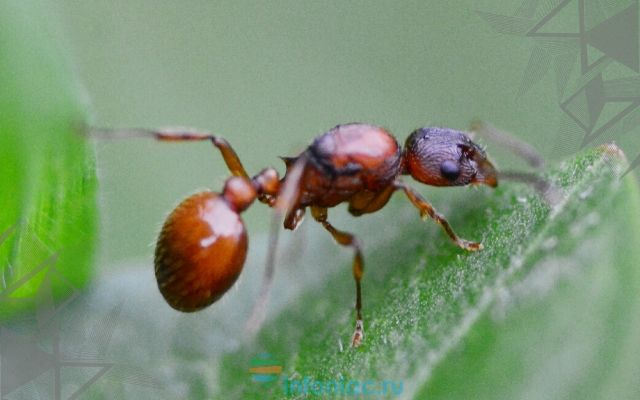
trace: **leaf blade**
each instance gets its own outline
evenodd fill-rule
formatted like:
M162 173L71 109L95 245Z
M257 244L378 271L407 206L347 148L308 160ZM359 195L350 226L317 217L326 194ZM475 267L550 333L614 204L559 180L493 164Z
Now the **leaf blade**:
M60 32L47 10L48 2L18 2L2 1L0 7L0 84L3 89L0 93L0 156L3 162L0 184L0 205L3 210L0 220L0 231L7 232L11 226L17 227L0 245L0 265L3 275L0 308L0 319L8 318L23 310L34 309L43 281L51 279L53 294L58 297L66 296L85 285L91 275L91 262L95 245L97 207L95 194L97 186L94 155L89 143L76 134L74 127L86 118L87 108L68 61ZM46 275L55 270L60 276Z
M574 256L579 243L598 232L602 225L624 223L631 218L628 209L611 221L607 212L609 206L637 198L637 186L632 178L617 181L624 164L616 150L599 149L579 156L550 176L567 191L567 200L553 208L547 207L540 198L530 194L524 197L512 189L503 190L488 200L486 212L482 213L482 206L471 205L462 217L478 231L484 233L485 252L465 255L427 245L418 246L410 256L412 245L401 245L416 233L398 239L394 245L400 247L396 269L405 272L387 271L379 274L368 270L365 279L383 293L382 298L372 299L374 289L367 288L365 300L368 321L367 344L358 350L340 352L335 344L349 324L350 317L338 311L339 317L327 312L327 303L343 297L332 292L349 289L332 278L319 298L318 294L305 296L267 327L261 338L225 359L221 381L236 380L236 390L243 387L243 395L253 398L267 395L264 389L242 382L241 366L260 350L284 355L285 376L308 376L321 382L344 378L375 381L394 380L403 382L402 398L451 397L457 393L451 387L467 388L459 397L478 396L475 385L463 385L471 380L466 376L473 373L473 357L457 364L448 361L468 337L474 337L491 311L506 289L516 287L544 261L542 252L553 255L565 246L567 254ZM501 383L498 371L508 375L510 364L504 361L514 357L508 350L493 379ZM376 264L394 263L393 258L378 251L369 261L377 256ZM454 380L441 378L451 371L461 371ZM621 381L615 381L612 387L627 390ZM572 398L584 393L577 389L566 396ZM629 242L619 241L620 246L629 252ZM631 228L630 238L638 237L637 228ZM567 277L556 276L552 282L556 284ZM270 392L275 399L283 392ZM582 225L570 221L583 218ZM593 221L593 215L600 215L601 220ZM340 327L340 335L333 332L336 326ZM636 217L630 226L639 226ZM626 297L638 298L628 291ZM313 318L323 321L320 327ZM496 396L491 390L486 397ZM609 393L603 386L599 390ZM505 398L514 394L508 391Z

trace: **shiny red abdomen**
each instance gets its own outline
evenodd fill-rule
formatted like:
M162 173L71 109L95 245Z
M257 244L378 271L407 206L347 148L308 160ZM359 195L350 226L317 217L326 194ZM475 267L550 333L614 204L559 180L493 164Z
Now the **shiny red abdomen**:
M159 288L166 301L175 309L187 312L196 311L208 306L222 296L233 284L241 272L246 256L248 242L245 227L239 215L220 194L209 192L203 192L188 197L169 215L163 227L156 245L155 260L155 273Z

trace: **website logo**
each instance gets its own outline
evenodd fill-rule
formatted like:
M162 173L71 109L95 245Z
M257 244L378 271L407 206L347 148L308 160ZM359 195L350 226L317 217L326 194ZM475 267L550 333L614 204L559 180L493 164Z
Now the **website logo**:
M291 377L284 376L282 363L268 353L262 353L251 359L249 370L252 382L277 390L282 390L282 394L286 396L296 396L313 397L317 396L322 398L331 397L343 397L352 396L360 398L391 398L400 396L403 392L403 382L394 380L356 379L317 379L311 376L301 376L295 372Z
M261 384L269 384L275 382L280 376L282 372L282 365L268 353L262 353L251 360L251 365L249 369L252 381Z

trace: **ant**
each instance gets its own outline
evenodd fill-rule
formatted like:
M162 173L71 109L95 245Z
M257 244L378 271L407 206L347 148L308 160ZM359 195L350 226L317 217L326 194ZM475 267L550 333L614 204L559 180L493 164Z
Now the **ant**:
M395 137L383 127L360 123L351 123L336 126L318 137L297 157L281 157L287 167L283 179L274 168L265 168L253 177L249 176L232 146L224 138L208 133L185 129L171 130L149 130L139 129L120 131L91 129L92 134L143 136L170 142L209 141L219 150L232 176L226 180L221 193L207 191L191 195L180 203L168 216L157 239L154 261L158 287L166 302L177 311L190 312L201 310L219 299L235 282L242 270L248 247L247 233L240 215L256 200L276 209L280 216L284 215L284 228L294 230L303 219L306 209L310 208L312 217L327 230L338 244L352 248L354 254L352 268L356 289L355 315L356 321L351 341L352 348L360 345L364 337L361 284L364 268L361 242L352 234L335 228L328 220L328 209L347 202L349 212L355 216L376 212L385 206L394 192L402 191L424 219L430 218L440 225L456 246L468 251L482 250L482 244L460 238L441 214L415 190L402 181L401 175L407 175L424 184L435 186L458 186L483 184L495 188L498 184L498 173L483 149L462 131L437 127L420 128L411 133L402 149ZM275 243L273 239L261 293L247 326L251 330L256 331L264 317L268 288L273 276ZM531 149L512 140L504 143L522 151L521 155L533 157L532 164L539 163ZM497 132L485 129L489 134Z

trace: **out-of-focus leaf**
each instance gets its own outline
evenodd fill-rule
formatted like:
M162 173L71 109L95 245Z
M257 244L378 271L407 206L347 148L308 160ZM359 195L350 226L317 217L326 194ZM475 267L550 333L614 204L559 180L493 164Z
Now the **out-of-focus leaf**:
M81 99L81 90L76 82L49 1L0 1L0 270L3 276L0 291L0 319L6 318L21 310L32 309L39 295L48 296L49 282L54 296L65 296L86 284L91 272L91 262L95 246L96 220L96 181L93 151L88 143L75 132L75 127L85 120L86 106Z

